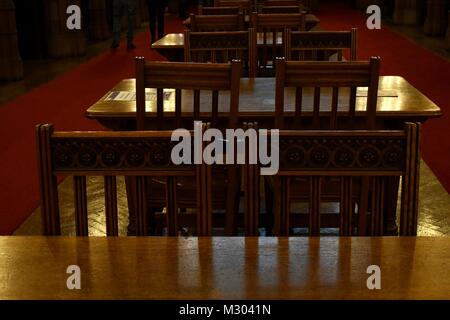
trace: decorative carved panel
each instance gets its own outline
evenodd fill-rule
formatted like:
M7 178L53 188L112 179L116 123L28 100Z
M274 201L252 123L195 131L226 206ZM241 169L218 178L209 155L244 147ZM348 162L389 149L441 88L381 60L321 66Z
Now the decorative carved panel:
M280 170L298 170L303 168L306 170L321 170L344 171L349 168L356 169L365 170L399 171L404 167L406 146L404 138L390 139L382 137L370 137L366 138L362 137L309 137L295 138L284 137L280 139Z

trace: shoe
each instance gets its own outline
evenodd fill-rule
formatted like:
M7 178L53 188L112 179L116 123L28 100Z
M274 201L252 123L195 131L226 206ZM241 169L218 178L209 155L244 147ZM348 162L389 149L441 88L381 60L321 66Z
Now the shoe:
M114 42L112 43L110 48L113 49L115 49L119 47L119 43L118 42Z
M127 49L131 50L132 49L136 49L136 45L132 43L128 43L127 45Z

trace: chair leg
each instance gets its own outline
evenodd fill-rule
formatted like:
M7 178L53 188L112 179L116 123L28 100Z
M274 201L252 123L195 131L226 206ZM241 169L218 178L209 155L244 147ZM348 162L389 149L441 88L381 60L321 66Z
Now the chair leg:
M238 210L236 211L236 204L239 200L235 199L240 197L235 197L239 192L240 187L237 186L240 180L239 173L236 166L232 165L227 169L228 186L226 198L225 226L224 232L225 236L233 236L237 234L237 216Z
M274 224L274 217L273 210L274 200L273 189L269 180L271 178L269 177L264 177L264 185L265 207L265 226L266 236L270 236L274 234L273 230Z

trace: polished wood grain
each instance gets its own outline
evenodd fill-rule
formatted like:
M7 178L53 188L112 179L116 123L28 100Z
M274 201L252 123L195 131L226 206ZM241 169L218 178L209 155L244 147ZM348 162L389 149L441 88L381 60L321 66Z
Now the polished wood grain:
M377 117L392 118L407 120L420 119L425 120L429 118L442 116L442 112L439 107L409 83L401 76L380 76L377 106ZM275 107L275 78L241 78L239 110L242 116L255 117L271 117ZM135 79L125 79L120 82L98 101L87 109L86 116L98 120L107 119L119 122L124 119L134 119L136 115L136 101L109 101L105 99L114 91L134 91L135 85ZM287 87L285 95L285 116L295 116L295 89ZM360 89L357 94L356 103L356 115L364 113L367 92ZM182 114L192 114L192 93L183 91ZM305 100L303 104L305 108L305 115L312 112L313 90L305 90L303 95ZM229 101L226 96L219 96L219 117L227 118ZM164 104L164 108L168 116L175 117L175 94L171 94L169 98ZM321 93L321 104L325 110L330 109L325 106L331 106L332 92L325 89ZM156 117L156 104L152 101L146 101L146 107L147 117ZM210 102L211 97L201 97L200 113L207 111L207 107ZM345 105L346 101L340 101L339 104Z
M330 237L326 238L167 238L161 237L141 238L31 237L0 237L0 299L450 299L450 278L447 273L450 268L450 237L430 238L414 237L396 238L389 237L365 238ZM67 267L76 263L81 269L81 290L70 290L66 289ZM368 290L366 284L368 276L366 270L369 265L378 265L381 269L381 290Z
M172 33L166 35L162 38L152 44L152 49L159 49L168 50L173 49L180 50L184 50L185 36L183 33ZM263 33L257 33L257 45L264 45L264 37ZM276 40L277 44L281 46L282 42L282 32L278 32ZM271 33L266 39L266 43L272 44L272 38Z

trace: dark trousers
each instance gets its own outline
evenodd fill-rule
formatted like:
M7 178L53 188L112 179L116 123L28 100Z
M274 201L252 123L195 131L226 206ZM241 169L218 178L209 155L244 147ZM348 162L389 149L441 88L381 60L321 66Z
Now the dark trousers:
M167 4L165 0L146 0L147 5L149 14L149 22L151 38L152 42L156 41L156 24L157 22L158 36L159 39L164 36L164 27L165 9Z
M133 41L135 24L136 6L136 0L114 0L113 5L113 42L117 43L120 41L121 23L121 18L125 11L126 11L128 22L128 26L127 39L130 44Z

